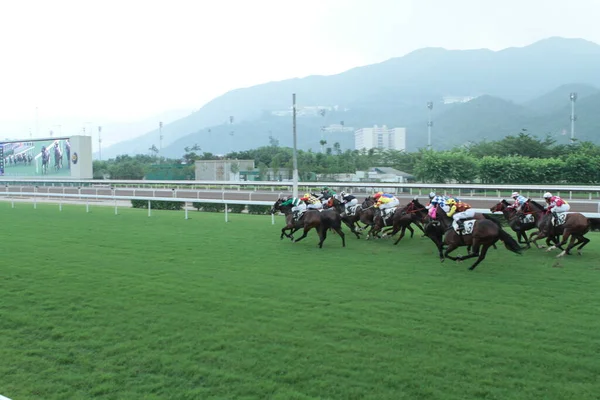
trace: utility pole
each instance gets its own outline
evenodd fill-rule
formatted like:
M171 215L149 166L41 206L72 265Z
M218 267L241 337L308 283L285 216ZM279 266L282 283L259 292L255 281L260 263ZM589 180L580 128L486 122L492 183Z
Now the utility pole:
M296 95L294 92L292 96L293 104L293 197L296 198L298 197L298 176L297 153L297 138L296 115Z
M432 149L431 137L432 127L433 126L432 115L433 101L432 103L431 101L427 103L427 108L429 109L428 116L428 124L427 122L428 130L428 147L427 145L428 151Z

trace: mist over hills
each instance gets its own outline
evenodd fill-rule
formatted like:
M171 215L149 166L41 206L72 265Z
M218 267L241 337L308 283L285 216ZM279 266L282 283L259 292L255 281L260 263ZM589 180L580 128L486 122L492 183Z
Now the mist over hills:
M549 38L524 47L501 50L447 50L439 48L425 48L381 63L355 68L337 75L298 78L233 90L214 99L196 112L163 126L163 156L180 157L186 147L197 143L205 151L221 154L266 145L271 136L287 147L292 145L290 106L292 93L297 93L298 117L298 148L319 150L322 134L329 147L338 141L342 148L353 148L353 129L378 125L407 127L407 150L414 150L427 144L427 101L433 101L434 138L435 148L441 149L484 139L495 140L524 129L540 136L550 133L567 142L570 122L569 92L576 91L579 95L577 106L577 138L597 141L600 118L595 111L600 105L600 45L581 39ZM133 140L116 144L103 151L103 155L146 153L152 145L158 146L158 130L153 130ZM450 97L475 97L469 102L444 104ZM347 132L335 131L342 121ZM327 110L323 116L318 113L319 106ZM321 126L331 126L331 130L322 132Z

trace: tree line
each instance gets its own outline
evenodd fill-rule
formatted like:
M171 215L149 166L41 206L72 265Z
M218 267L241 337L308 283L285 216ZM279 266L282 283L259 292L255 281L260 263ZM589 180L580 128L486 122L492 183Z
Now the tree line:
M590 142L575 142L571 144L558 144L548 136L542 139L524 132L496 141L471 143L445 151L438 151L422 149L413 153L391 150L342 150L337 142L323 152L298 150L297 155L299 176L302 181L316 180L316 174L330 175L341 173L353 173L373 167L391 167L414 175L417 181L428 183L469 183L476 182L488 184L569 183L594 184L600 182L600 147ZM271 138L269 145L243 151L234 152L221 156L201 151L201 147L197 145L186 148L180 159L166 159L155 155L119 156L109 161L94 161L94 177L100 179L107 177L114 179L142 179L153 171L168 172L169 168L176 170L179 179L194 179L194 161L222 159L254 160L258 170L260 179L267 179L269 169L272 175L292 176L292 148L281 147L275 139Z

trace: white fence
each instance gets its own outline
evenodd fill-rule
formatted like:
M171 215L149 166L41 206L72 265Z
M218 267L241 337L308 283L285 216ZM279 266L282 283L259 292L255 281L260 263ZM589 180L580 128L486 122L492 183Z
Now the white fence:
M151 216L151 201L157 201L180 202L184 203L184 211L185 219L188 219L188 212L187 203L216 203L225 205L225 222L228 222L228 205L253 205L272 206L275 202L265 201L230 200L210 199L192 199L186 198L164 197L118 196L73 194L51 193L23 192L0 192L0 196L6 198L10 197L12 208L15 208L15 197L32 197L33 208L37 208L37 198L47 198L51 197L59 199L59 211L62 211L63 199L68 199L85 200L86 212L89 212L90 203L89 200L108 200L114 202L114 207L115 215L118 215L118 200L124 201L137 200L148 201L148 216ZM274 224L274 215L271 216L272 224Z
M148 216L151 216L151 201L161 201L180 202L184 203L184 207L185 219L188 219L188 212L187 203L216 203L225 205L225 221L228 222L228 205L255 205L272 206L274 201L231 200L219 199L197 199L170 197L132 196L104 195L95 195L75 194L53 193L23 192L4 192L0 191L0 197L11 198L13 209L15 206L14 198L31 197L34 208L37 208L37 198L55 198L59 199L59 210L62 211L62 199L68 199L85 200L86 212L89 212L90 200L107 200L114 201L115 215L118 215L118 205L117 201L122 201L139 200L148 201ZM600 218L600 212L596 213L583 212L582 214L589 218ZM475 209L475 212L479 213L490 214L490 209ZM274 225L274 216L272 215L272 222Z

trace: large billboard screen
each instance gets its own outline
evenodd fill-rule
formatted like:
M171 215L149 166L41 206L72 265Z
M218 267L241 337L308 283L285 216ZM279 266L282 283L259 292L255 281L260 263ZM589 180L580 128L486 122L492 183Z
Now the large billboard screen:
M68 178L79 179L92 179L92 161L91 136L73 136L67 137L8 141L0 142L0 175L7 178L29 178L62 179Z

